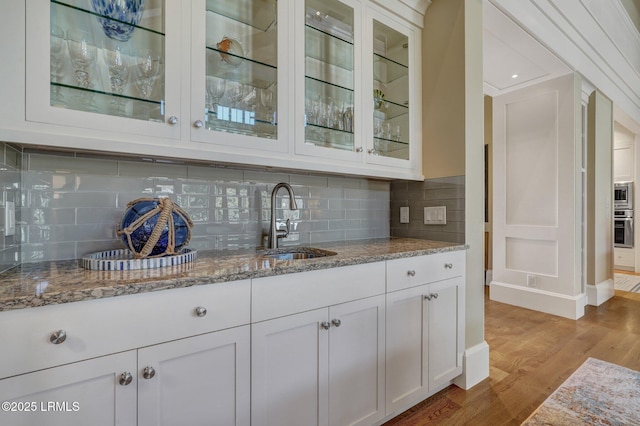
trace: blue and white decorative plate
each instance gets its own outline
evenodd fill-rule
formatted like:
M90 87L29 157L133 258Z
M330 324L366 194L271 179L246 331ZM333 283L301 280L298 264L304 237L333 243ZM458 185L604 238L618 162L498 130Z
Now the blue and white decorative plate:
M118 249L95 253L86 256L81 259L83 268L91 270L114 271L124 271L131 270L160 268L170 266L174 266L190 262L196 259L197 255L197 250L185 249L181 254L161 257L136 259L129 250L123 249Z

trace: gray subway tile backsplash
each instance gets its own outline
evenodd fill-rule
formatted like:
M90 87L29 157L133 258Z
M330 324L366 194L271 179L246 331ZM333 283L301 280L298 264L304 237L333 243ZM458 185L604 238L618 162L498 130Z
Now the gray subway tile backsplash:
M303 173L270 172L266 170L218 165L195 165L147 159L136 161L126 158L18 149L0 142L0 214L4 213L4 201L9 198L15 199L17 210L17 236L0 239L0 272L21 263L78 258L90 253L122 247L115 231L128 202L143 197L169 197L188 212L194 222L190 248L226 250L262 246L270 221L271 191L275 183L283 181L291 184L294 189L298 210L290 212L287 191L280 191L276 199L276 220L281 223L290 218L292 231L282 245L300 245L356 239L383 238L391 235L464 242L464 177L458 177L428 180L424 182L392 181ZM448 224L440 227L422 225L422 206L446 205ZM399 225L399 205L411 207L411 223Z
M357 178L295 173L271 172L263 170L170 163L152 160L134 161L130 158L83 156L77 154L27 150L23 154L16 150L13 158L22 158L24 166L13 170L13 174L0 175L0 185L16 188L22 183L19 193L20 233L18 246L24 262L71 259L95 252L121 247L115 231L128 202L143 197L169 197L188 212L194 222L190 247L198 249L227 249L250 248L262 245L270 219L271 191L276 182L290 182L294 189L298 210L290 211L286 190L279 191L276 201L276 218L280 223L290 218L292 233L282 244L292 245L343 240L347 238L369 238L389 236L389 182ZM8 145L0 143L2 150L10 149Z
M464 217L465 199L464 176L451 177L428 179L423 182L409 181L394 181L391 185L390 216L390 231L392 236L416 238L459 243L465 243L465 226ZM424 225L424 207L434 207L437 206L447 206L446 225ZM409 224L400 224L400 207L409 207Z

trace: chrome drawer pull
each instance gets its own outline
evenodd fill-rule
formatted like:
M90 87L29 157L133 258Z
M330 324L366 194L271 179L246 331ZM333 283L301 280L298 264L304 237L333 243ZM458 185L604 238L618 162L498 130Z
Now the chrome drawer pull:
M66 339L67 335L65 330L59 330L51 334L50 338L50 342L54 344L59 344L63 343Z
M198 306L200 307L195 308L195 315L198 317L202 317L206 316L207 313L207 309L204 307Z
M453 268L453 264L451 263L447 263L445 264L444 265L445 269L451 269Z
M407 270L407 275L412 277L415 276L416 273L415 270L409 270L408 272Z
M341 323L341 320L339 319L333 319L331 322L333 326L338 327L340 327Z

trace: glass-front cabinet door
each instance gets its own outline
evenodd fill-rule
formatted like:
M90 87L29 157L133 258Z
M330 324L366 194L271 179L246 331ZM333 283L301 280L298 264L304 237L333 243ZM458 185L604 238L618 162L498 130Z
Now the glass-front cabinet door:
M369 103L372 107L367 130L367 162L386 165L405 164L410 166L416 163L417 150L411 145L422 141L416 141L420 134L418 111L420 83L419 59L416 55L417 41L411 29L370 8L368 24L371 28L372 51L367 60L372 67L372 86L368 95Z
M279 55L286 50L280 41L283 25L279 25L280 11L286 15L287 0L207 0L193 3L192 18L193 24L192 41L192 139L201 142L209 142L236 147L254 148L278 151L286 150L285 129L286 117L280 107L279 99L287 91L278 82L287 73L279 65Z
M372 94L373 114L373 143L372 154L393 157L408 160L409 120L408 37L374 19L373 24L373 90Z
M177 11L175 3L161 0L34 0L27 2L27 119L69 126L162 136L174 138L179 136L179 64L168 55L171 45L176 46L179 29L168 24L167 15ZM171 31L174 40L170 41Z
M298 4L297 18L301 19L304 12L304 27L298 23L297 29L303 28L303 33L296 37L298 44L297 55L303 59L297 62L296 76L298 84L298 101L303 104L296 109L296 126L305 125L303 134L298 133L296 152L306 154L352 161L360 161L362 149L359 118L361 105L359 94L361 83L361 63L360 46L361 8L359 2L344 0L305 0ZM299 9L304 5L304 11Z

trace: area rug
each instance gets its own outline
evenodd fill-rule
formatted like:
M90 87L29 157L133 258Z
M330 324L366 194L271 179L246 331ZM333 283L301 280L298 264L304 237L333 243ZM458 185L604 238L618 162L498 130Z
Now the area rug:
M559 388L543 402L522 425L532 426L543 425L566 426L585 425L640 425L640 372L593 358L588 358Z
M636 275L618 273L614 273L614 289L632 292L640 293L640 276Z

